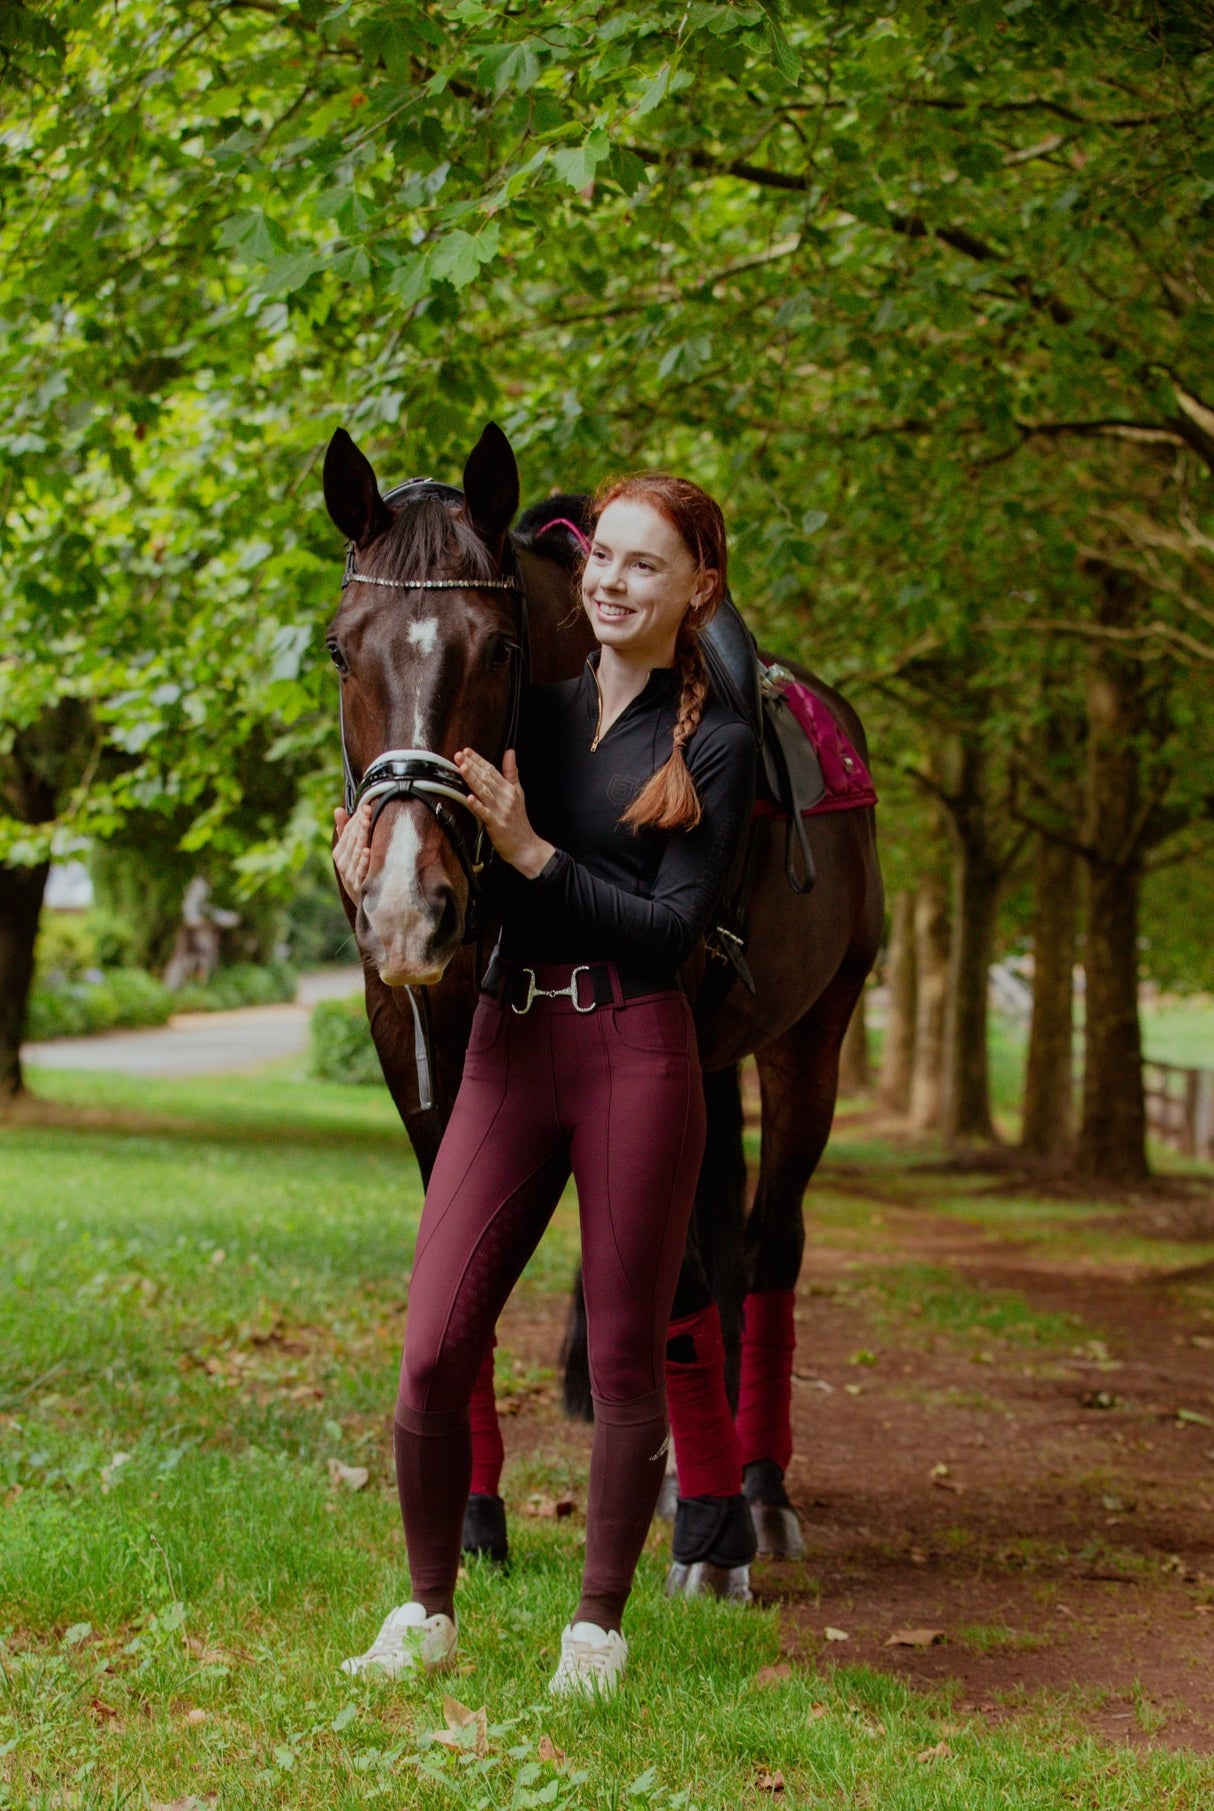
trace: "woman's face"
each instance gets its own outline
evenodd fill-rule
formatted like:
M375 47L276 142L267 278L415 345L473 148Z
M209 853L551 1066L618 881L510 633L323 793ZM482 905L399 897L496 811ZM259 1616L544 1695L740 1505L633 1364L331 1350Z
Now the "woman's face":
M599 642L628 661L653 667L673 665L678 629L689 609L708 599L716 574L698 572L693 556L677 529L649 503L639 499L619 498L605 507L597 524L582 579L583 604Z

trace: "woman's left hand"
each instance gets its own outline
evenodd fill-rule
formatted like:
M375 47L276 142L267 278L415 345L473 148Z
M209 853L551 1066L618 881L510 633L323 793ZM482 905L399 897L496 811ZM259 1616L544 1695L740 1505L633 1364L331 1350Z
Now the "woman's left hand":
M455 762L470 791L468 806L484 826L496 851L527 878L535 878L555 852L554 846L538 836L528 818L514 750L506 750L501 772L471 748L464 748L455 753Z

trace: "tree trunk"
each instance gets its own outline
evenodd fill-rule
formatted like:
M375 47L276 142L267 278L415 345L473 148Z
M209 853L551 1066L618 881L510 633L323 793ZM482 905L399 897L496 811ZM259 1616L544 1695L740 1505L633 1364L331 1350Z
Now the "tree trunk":
M1139 741L1144 715L1142 665L1099 643L1091 658L1087 691L1087 806L1084 839L1088 865L1087 911L1084 943L1085 1019L1083 1114L1076 1156L1077 1171L1097 1181L1125 1186L1149 1176L1138 1007L1138 918L1143 854L1140 803ZM1098 621L1111 628L1129 628L1138 614L1139 580L1110 568L1093 568L1100 579Z
M942 878L933 872L922 877L915 902L914 932L917 987L914 1060L910 1093L910 1122L916 1130L933 1130L940 1125L943 1106L945 1005L947 989L949 940L947 898Z
M1040 835L1034 862L1033 941L1033 1000L1025 1081L1021 1149L1051 1164L1061 1164L1069 1156L1073 1135L1073 994L1079 895L1079 861L1074 851Z
M890 1111L904 1114L909 1110L915 1038L916 978L914 932L915 896L905 888L896 894L892 903L890 940L887 961L887 991L888 1001L879 1086L879 1100Z
M28 867L0 866L0 1104L23 1092L20 1051L25 1031L33 975L35 941L50 862Z
M847 1098L867 1094L870 1088L871 1080L866 1015L866 989L861 991L846 1031L840 1051L839 1093Z
M990 1107L988 1043L988 994L996 917L1004 862L993 850L988 818L991 808L986 793L987 754L975 740L958 738L954 751L949 820L953 846L951 932L946 1007L942 1129L949 1142L990 1141L995 1136Z
M1077 1171L1098 1181L1121 1185L1143 1181L1149 1176L1138 1006L1138 924L1141 877L1137 869L1092 867L1084 954L1086 979L1083 1117L1076 1159Z

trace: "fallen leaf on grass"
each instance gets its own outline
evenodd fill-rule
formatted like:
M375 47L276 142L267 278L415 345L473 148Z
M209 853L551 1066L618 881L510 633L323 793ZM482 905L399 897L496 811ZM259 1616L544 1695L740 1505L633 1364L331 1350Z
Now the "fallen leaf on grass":
M537 1494L532 1496L524 1507L524 1513L533 1517L562 1519L572 1515L576 1507L575 1500L570 1496L565 1496L558 1499L546 1498Z
M945 1630L931 1628L896 1629L886 1641L885 1646L902 1646L918 1648L928 1648L945 1639Z
M787 1663L772 1665L764 1665L754 1676L754 1684L761 1685L779 1683L790 1678L792 1674L792 1666Z
M917 1762L923 1764L931 1764L938 1760L951 1758L952 1751L947 1743L942 1740L934 1746L919 1752L915 1757Z
M816 1703L810 1707L809 1715L811 1720L819 1720L826 1717L830 1714L830 1707L824 1703Z
M355 1492L365 1487L369 1479L369 1468L358 1466L350 1466L334 1458L328 1460L328 1474L333 1487L344 1486L348 1491Z
M90 1709L93 1715L101 1722L116 1720L120 1715L117 1708L98 1698L94 1698L90 1704Z
M541 1736L537 1748L539 1760L557 1765L563 1764L567 1758L565 1752L558 1747L547 1734Z
M116 1480L121 1470L130 1462L132 1455L125 1452L117 1452L101 1470L100 1475L101 1479L102 1495L107 1494Z
M217 1794L209 1794L203 1797L189 1795L169 1801L152 1801L149 1805L148 1811L209 1811L217 1802Z
M779 1771L772 1772L763 1771L757 1777L755 1783L757 1790L774 1793L784 1792L785 1788L783 1773Z
M185 1715L185 1720L187 1724L196 1725L205 1723L207 1719L207 1714L206 1710L199 1707L193 1707Z
M840 1629L835 1627L827 1626L824 1631L825 1639L831 1642L844 1642L850 1640L849 1633Z
M483 1706L474 1711L448 1695L443 1696L443 1710L446 1721L446 1729L431 1732L433 1741L453 1751L473 1753L477 1758L484 1758L488 1752L487 1709Z
M184 1644L191 1656L203 1666L233 1666L238 1664L240 1657L228 1650L221 1647L212 1646L199 1636L187 1636Z

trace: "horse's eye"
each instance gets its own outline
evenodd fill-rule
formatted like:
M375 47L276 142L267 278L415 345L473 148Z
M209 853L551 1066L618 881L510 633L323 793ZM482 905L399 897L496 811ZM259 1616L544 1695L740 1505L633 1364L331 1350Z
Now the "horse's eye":
M331 660L341 674L348 673L348 667L344 655L335 639L330 638L326 643Z
M509 665L513 650L513 644L502 638L495 638L489 647L486 658L488 666L494 671L500 671Z

